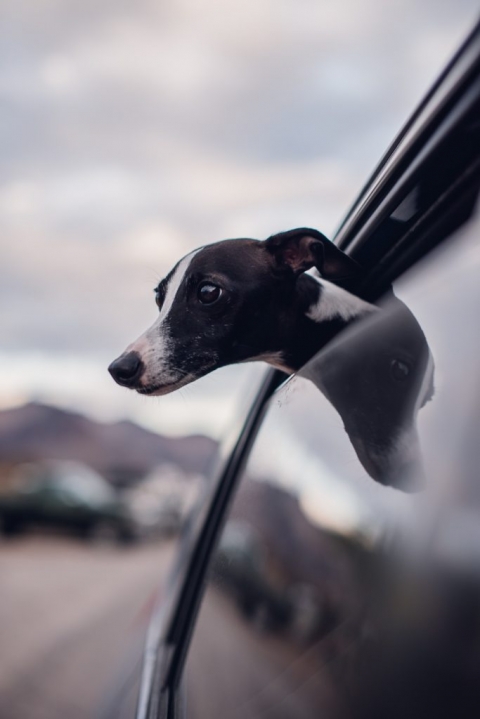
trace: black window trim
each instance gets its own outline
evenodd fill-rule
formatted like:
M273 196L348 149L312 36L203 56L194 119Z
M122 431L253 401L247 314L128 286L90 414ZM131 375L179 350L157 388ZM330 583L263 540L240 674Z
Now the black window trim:
M364 228L368 219L382 204L391 189L396 186L413 160L436 134L438 130L467 93L471 85L478 85L478 76L480 64L480 21L473 29L389 147L344 218L335 234L335 243L343 250L353 254L359 243L365 240Z

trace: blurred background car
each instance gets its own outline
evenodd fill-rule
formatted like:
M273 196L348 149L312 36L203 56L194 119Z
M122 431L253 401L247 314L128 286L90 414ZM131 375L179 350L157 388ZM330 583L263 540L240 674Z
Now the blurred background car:
M113 488L98 474L84 465L71 462L54 462L35 465L22 465L16 469L8 487L3 487L0 496L0 527L4 536L11 536L39 526L45 528L62 530L82 538L117 541L126 543L142 537L143 528L127 505Z

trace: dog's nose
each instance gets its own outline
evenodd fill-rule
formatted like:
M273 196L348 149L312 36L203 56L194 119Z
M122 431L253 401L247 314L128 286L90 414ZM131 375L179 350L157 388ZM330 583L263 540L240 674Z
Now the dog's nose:
M143 371L143 364L139 356L136 352L129 352L122 355L111 363L108 368L108 370L115 381L120 385L131 388L136 385Z

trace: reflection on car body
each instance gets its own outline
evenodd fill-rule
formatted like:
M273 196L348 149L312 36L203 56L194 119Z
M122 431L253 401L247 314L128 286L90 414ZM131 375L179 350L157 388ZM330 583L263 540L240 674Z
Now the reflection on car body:
M480 260L476 238L480 220L475 221L465 240L456 242L455 261L463 276L462 292L445 297L442 286L454 264L451 248L438 256L426 276L421 297L415 296L416 278L400 286L400 294L413 301L433 335L442 379L427 413L419 415L418 441L425 455L427 479L420 492L409 495L367 478L362 454L348 445L353 433L340 435L334 412L360 407L360 417L369 398L378 410L378 429L388 440L406 426L415 433L416 411L432 393L430 352L418 323L395 298L386 301L383 310L321 352L298 377L285 384L272 402L249 461L220 542L187 664L188 717L202 719L217 714L226 717L368 717L472 716L471 708L480 698L476 657L480 646L478 627L479 582L472 565L461 567L455 553L466 559L465 545L476 535L441 523L445 511L463 523L475 506L471 492L478 472L460 478L452 461L456 438L442 433L442 447L438 446L439 417L458 410L468 424L470 408L461 404L459 396L478 387L479 376L475 364L471 326L480 297L476 279ZM399 391L388 373L396 356L412 368L411 392ZM200 692L196 683L200 663L211 666L220 690ZM478 441L472 432L465 451L478 457ZM281 621L275 621L273 597L285 606ZM467 297L471 308L458 323L458 313ZM340 401L348 389L351 399ZM323 380L317 381L317 364Z
M352 328L348 328L321 353L308 363L300 374L310 379L323 392L339 413L359 460L371 477L382 483L406 490L417 489L422 485L421 478L419 443L416 428L416 413L433 395L433 360L424 335L417 321L405 305L390 294L384 304L382 310L360 320Z
M280 627L287 623L291 615L291 605L275 575L275 561L262 541L247 523L231 521L226 527L212 565L212 579L218 584L219 588L231 593L241 613L263 627L271 629Z

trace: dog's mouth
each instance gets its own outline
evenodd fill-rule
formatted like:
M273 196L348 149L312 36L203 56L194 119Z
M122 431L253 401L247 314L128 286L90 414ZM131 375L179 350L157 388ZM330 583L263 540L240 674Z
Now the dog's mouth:
M166 394L172 391L177 388L177 383L173 383L171 384L155 386L142 387L136 388L137 393L146 396L152 396Z
M172 382L157 384L151 384L135 388L138 393L145 396L161 396L172 392L180 388L193 381L195 377L189 374L185 374L180 378Z

